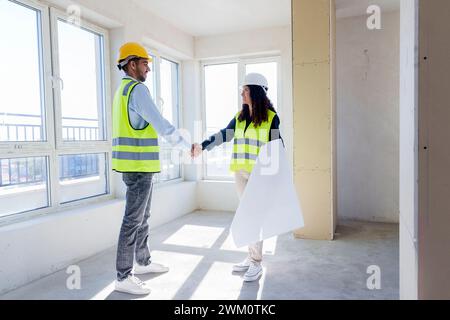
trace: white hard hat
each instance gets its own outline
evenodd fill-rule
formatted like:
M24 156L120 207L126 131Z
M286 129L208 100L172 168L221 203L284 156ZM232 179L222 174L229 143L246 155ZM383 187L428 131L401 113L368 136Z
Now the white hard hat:
M250 73L246 75L244 82L242 85L243 86L254 85L263 87L263 88L266 92L268 89L268 82L266 78L261 74L257 73Z

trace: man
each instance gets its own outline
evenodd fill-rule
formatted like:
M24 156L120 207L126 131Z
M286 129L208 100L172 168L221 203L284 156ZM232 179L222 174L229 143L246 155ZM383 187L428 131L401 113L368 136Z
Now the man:
M150 210L153 185L152 181L154 174L160 172L158 134L162 136L174 146L190 151L192 147L169 122L163 118L154 103L147 87L143 84L150 70L149 64L152 60L144 47L137 43L126 43L121 47L118 62L118 68L126 73L115 95L113 105L113 142L112 169L122 173L123 180L127 187L125 212L119 236L116 262L117 278L115 285L115 290L132 294L149 294L150 290L145 283L138 279L134 274L157 273L167 272L169 268L152 261L148 244L148 236L149 226L147 221L150 215Z

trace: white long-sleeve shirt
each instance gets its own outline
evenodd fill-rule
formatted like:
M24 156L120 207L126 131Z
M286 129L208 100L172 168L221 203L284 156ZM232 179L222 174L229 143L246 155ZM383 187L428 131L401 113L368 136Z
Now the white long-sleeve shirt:
M130 95L128 110L129 118L131 126L135 129L143 129L149 122L157 132L157 133L170 143L173 147L182 149L188 151L191 149L191 144L183 138L178 130L166 119L162 116L152 98L148 88L141 82L135 86ZM124 77L135 81L139 81L129 76Z

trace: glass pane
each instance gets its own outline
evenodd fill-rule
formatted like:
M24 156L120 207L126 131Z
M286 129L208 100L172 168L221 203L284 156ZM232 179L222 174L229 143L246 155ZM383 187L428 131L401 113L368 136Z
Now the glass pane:
M277 62L269 62L265 63L246 64L246 74L251 73L259 73L263 75L267 78L269 86L268 94L267 94L273 105L277 110L278 104L277 71Z
M58 48L60 75L62 79L61 88L62 134L63 140L68 141L83 141L104 140L104 104L103 37L97 34L62 21L58 19Z
M65 203L106 194L107 193L106 158L106 154L103 153L99 154L85 154L67 155L59 156L59 179L61 194L61 203Z
M48 161L47 157L30 157L26 158L6 158L0 159L0 217L33 210L47 207L49 206L48 191Z
M18 4L14 2L2 0L0 4L0 63L2 75L0 79L0 88L2 88L2 103L0 103L0 141L24 142L37 141L45 141L44 103L42 61L40 18L40 12L36 10Z
M161 106L163 116L168 120L176 127L178 127L178 116L177 112L178 108L178 64L163 58L161 60L161 64L160 68L161 72L161 96L162 100L161 102L162 106Z
M161 107L162 115L177 128L179 127L179 105L178 70L178 64L169 60L162 58L160 68ZM161 173L155 178L156 182L162 182L181 178L181 159L182 153L172 149L170 145L163 139L160 140L161 148L160 156L161 162Z
M239 110L238 63L225 64L205 66L205 89L206 115L206 133L208 137L216 133L227 126ZM210 177L232 177L229 168L232 152L232 143L227 143L215 148L211 151L206 153L207 160L206 165L206 175Z
M161 182L173 180L181 178L181 166L182 152L178 150L171 149L166 147L161 149L160 155L161 163L161 173L155 176L154 182L156 183Z

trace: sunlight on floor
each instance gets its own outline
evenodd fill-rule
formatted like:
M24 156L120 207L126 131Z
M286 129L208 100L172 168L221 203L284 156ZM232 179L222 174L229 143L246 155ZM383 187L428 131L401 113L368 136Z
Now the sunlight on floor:
M242 277L243 273L235 274L232 273L232 263L214 262L211 266L206 274L198 285L198 286L191 298L192 299L204 299L208 297L212 299L238 299L243 282ZM222 278L226 275L227 281Z
M186 246L200 248L211 248L223 232L224 232L225 228L211 227L207 226L189 225L185 225L175 232L163 243L173 245Z

